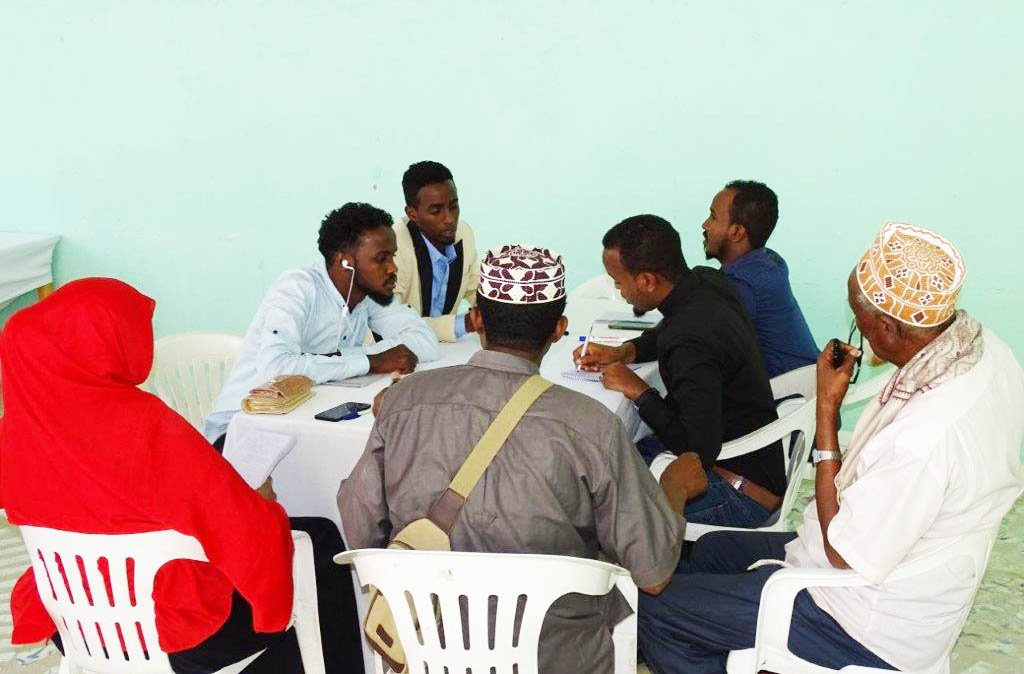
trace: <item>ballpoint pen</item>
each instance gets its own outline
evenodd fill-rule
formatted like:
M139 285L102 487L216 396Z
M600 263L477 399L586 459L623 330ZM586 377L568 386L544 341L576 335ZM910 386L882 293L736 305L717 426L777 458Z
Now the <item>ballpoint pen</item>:
M576 372L580 371L582 364L582 359L586 356L588 347L592 333L593 329L593 324L591 324L584 342L580 357L576 364Z

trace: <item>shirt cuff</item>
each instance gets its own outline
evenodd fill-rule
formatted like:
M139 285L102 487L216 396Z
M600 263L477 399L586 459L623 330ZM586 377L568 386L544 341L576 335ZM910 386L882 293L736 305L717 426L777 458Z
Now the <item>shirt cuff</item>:
M666 451L659 454L655 457L650 465L650 472L659 483L662 475L669 465L678 457L670 452Z
M660 398L659 392L654 387L650 387L643 392L633 401L635 406L639 409L648 398Z
M456 339L461 339L467 332L465 326L466 313L457 314L454 319L454 332Z

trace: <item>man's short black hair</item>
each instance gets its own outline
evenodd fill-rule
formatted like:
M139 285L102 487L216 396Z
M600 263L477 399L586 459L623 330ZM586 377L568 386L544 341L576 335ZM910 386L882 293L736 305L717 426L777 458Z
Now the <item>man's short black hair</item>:
M527 351L536 351L544 347L564 312L566 301L565 296L552 302L529 304L514 304L495 301L478 294L477 299L477 307L481 313L489 343L504 347Z
M724 187L735 192L729 213L730 223L738 224L746 228L752 249L756 249L764 246L774 229L778 219L778 199L774 191L761 182L747 180L737 180L729 183Z
M424 186L454 180L451 171L442 164L432 161L422 161L410 165L403 175L402 184L406 205L413 206L417 204L419 192Z
M330 264L332 255L339 251L348 251L357 246L361 238L367 231L384 226L392 227L393 219L390 214L367 203L350 202L324 216L319 232L318 246L327 263Z
M643 214L627 218L610 229L603 238L602 243L605 249L617 248L624 268L631 274L635 275L644 272L655 273L670 282L677 282L687 268L682 251L679 234L667 220L655 215Z

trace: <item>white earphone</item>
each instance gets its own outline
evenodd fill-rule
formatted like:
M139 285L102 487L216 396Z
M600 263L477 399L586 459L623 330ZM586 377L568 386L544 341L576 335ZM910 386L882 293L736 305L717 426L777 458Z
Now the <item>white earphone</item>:
M353 265L349 263L346 259L342 258L340 261L340 266L344 269L351 271L349 288L345 300L345 312L343 319L346 326L349 322L349 316L351 312L350 305L349 304L354 283L355 275L355 269Z

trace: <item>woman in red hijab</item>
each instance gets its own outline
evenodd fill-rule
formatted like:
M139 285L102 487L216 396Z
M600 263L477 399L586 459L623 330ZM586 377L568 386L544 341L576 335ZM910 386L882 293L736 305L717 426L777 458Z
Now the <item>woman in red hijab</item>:
M301 671L293 630L285 631L291 617L292 593L290 521L281 506L253 491L197 431L155 396L138 389L152 367L154 301L119 280L94 278L71 282L41 302L12 315L0 336L4 415L0 424L0 504L11 523L98 534L134 533L172 529L199 539L210 562L174 561L162 567L155 578L154 595L160 647L170 654L172 667L179 672L213 671L263 649L268 649L247 671ZM18 581L12 593L13 643L31 643L55 637L56 629L39 598L31 567Z

